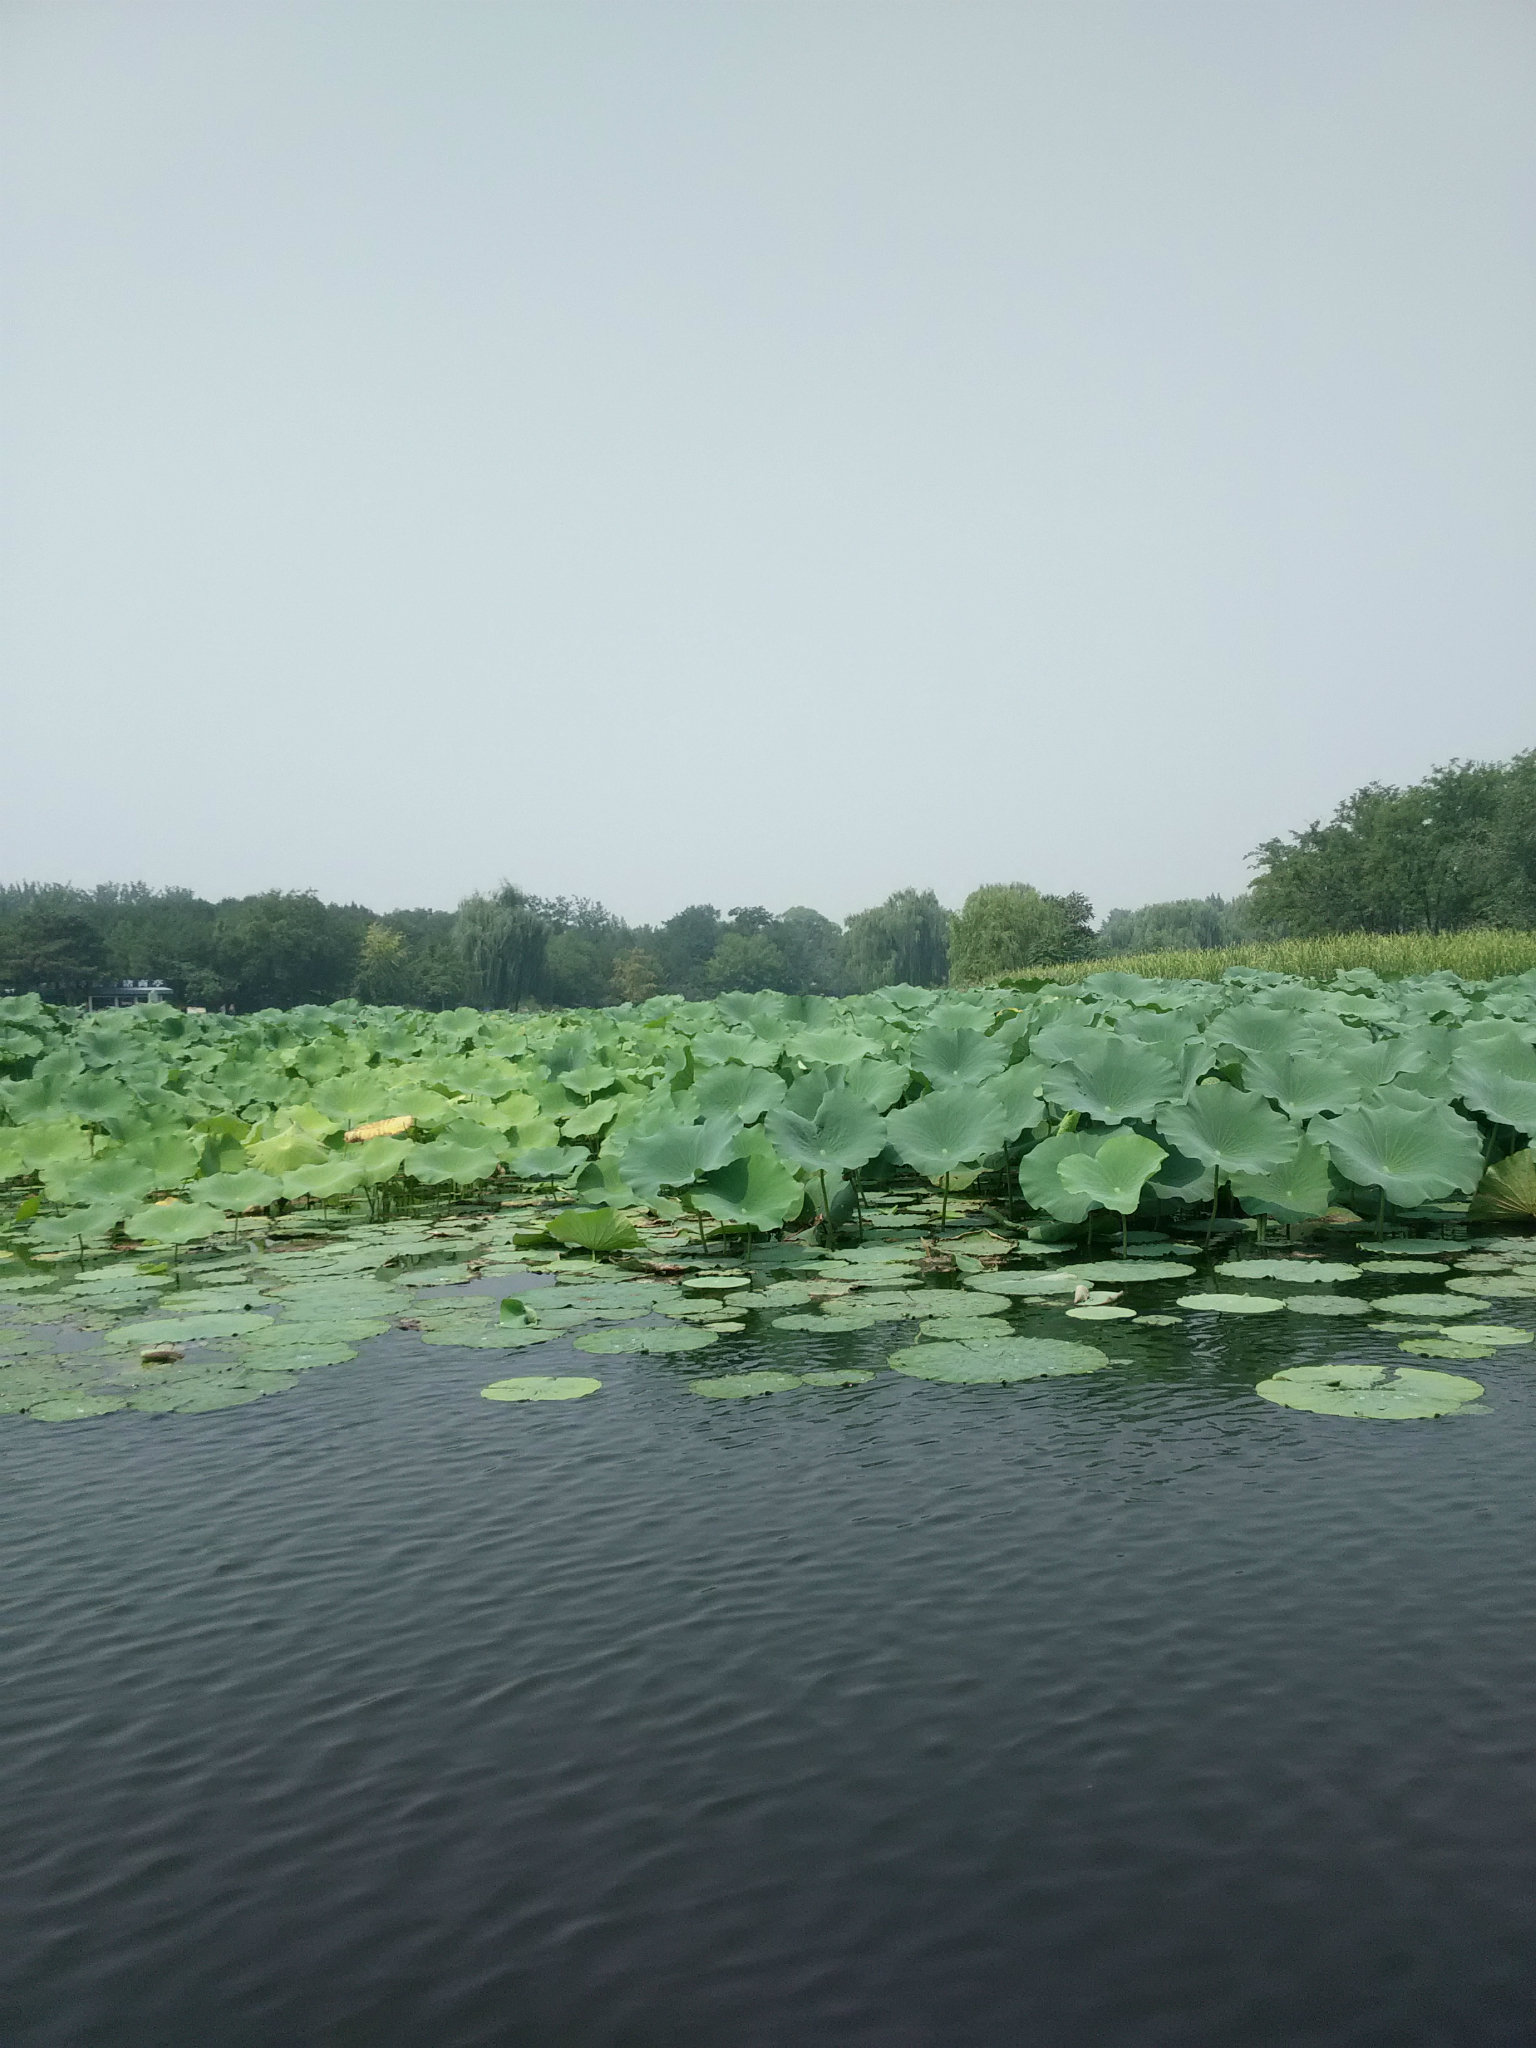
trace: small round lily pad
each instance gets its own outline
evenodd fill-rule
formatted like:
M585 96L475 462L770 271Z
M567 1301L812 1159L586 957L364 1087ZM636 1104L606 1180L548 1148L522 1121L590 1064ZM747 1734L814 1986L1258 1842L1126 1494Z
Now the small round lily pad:
M684 1278L680 1283L684 1290L692 1292L726 1292L749 1288L751 1284L750 1276L743 1274L694 1275Z
M1459 1335L1438 1338L1421 1336L1410 1336L1399 1341L1398 1349L1406 1353L1449 1360L1475 1361L1484 1360L1494 1356L1494 1347L1460 1340Z
M1297 1258L1291 1259L1246 1258L1225 1262L1215 1269L1222 1279L1240 1283L1244 1281L1281 1281L1296 1284L1314 1284L1331 1285L1349 1282L1360 1278L1360 1268L1352 1265Z
M1282 1312L1286 1305L1284 1300L1274 1297L1234 1293L1230 1294L1201 1294L1179 1297L1177 1305L1187 1310L1240 1315L1256 1315Z
M1453 1277L1446 1282L1447 1290L1453 1293L1475 1295L1491 1299L1523 1299L1536 1298L1536 1277L1516 1276L1490 1276L1478 1275L1474 1277Z
M582 1398L599 1390L603 1382L595 1378L571 1375L567 1376L531 1376L507 1378L493 1382L479 1390L484 1399L501 1402L544 1401L561 1401Z
M1459 1325L1454 1335L1457 1340L1470 1341L1498 1347L1531 1345L1536 1340L1530 1331L1510 1326L1486 1324L1467 1325Z
M705 1398L718 1399L737 1399L791 1390L804 1384L804 1376L774 1370L763 1370L692 1381L688 1391Z
M872 1381L878 1376L872 1371L858 1369L840 1370L814 1370L799 1375L802 1385L825 1388L840 1388L856 1386Z
M719 1341L717 1332L701 1327L641 1327L627 1325L622 1327L600 1330L574 1340L576 1349L596 1355L683 1353L703 1349Z
M25 1412L33 1419L43 1421L66 1421L92 1418L126 1409L130 1404L127 1396L84 1395L66 1396L53 1399L46 1399L35 1402Z
M1468 1378L1408 1366L1397 1370L1360 1364L1293 1367L1259 1383L1255 1390L1260 1397L1285 1407L1362 1419L1428 1419L1457 1411L1484 1393L1481 1384Z
M926 1338L952 1341L993 1340L1002 1333L990 1319L949 1316L920 1322L919 1327L922 1336Z
M1168 1328L1181 1326L1184 1319L1178 1316L1162 1314L1141 1314L1137 1318L1143 1327Z
M1065 1312L1070 1319L1104 1321L1124 1319L1137 1319L1136 1311L1115 1305L1089 1303L1069 1308Z

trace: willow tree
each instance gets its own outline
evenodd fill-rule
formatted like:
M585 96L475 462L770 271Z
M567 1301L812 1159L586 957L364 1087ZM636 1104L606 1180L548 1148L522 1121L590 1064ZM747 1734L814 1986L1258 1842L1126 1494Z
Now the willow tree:
M524 892L506 883L493 895L473 894L460 903L454 929L455 944L472 979L477 1001L485 1009L510 1009L542 993L549 928Z

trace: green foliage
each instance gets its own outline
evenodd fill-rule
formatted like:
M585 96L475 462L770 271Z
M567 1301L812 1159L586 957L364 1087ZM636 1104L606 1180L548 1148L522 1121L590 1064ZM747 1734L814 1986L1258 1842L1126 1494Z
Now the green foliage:
M1086 957L1092 949L1091 906L1082 895L1047 896L1025 883L983 885L970 893L950 929L950 979L957 987L993 982L999 975L1038 963L1057 962Z
M847 970L852 988L865 992L892 986L932 987L944 982L949 972L949 914L941 907L933 890L906 889L895 891L883 904L854 914L847 921Z

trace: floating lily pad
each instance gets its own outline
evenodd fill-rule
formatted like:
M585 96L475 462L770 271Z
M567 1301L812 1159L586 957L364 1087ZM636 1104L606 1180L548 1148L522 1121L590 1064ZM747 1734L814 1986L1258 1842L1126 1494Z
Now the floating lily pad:
M1406 1238L1357 1243L1355 1247L1358 1256L1414 1257L1434 1254L1447 1256L1458 1250L1467 1248L1466 1240L1454 1240L1439 1238Z
M599 1390L603 1383L594 1377L571 1376L531 1376L507 1378L492 1382L480 1390L482 1398L500 1402L543 1401L561 1401L582 1398Z
M1443 1359L1470 1362L1485 1360L1495 1355L1495 1347L1462 1340L1458 1335L1438 1338L1423 1336L1410 1336L1399 1341L1398 1349L1407 1353Z
M1189 1278L1196 1270L1192 1265L1170 1260L1127 1259L1076 1264L1073 1270L1077 1280L1089 1284L1119 1285Z
M1004 1272L981 1272L965 1275L963 1286L978 1293L1012 1297L1048 1296L1054 1294L1072 1294L1079 1283L1078 1272L1057 1271L1051 1272L1012 1273Z
M1529 1345L1534 1341L1531 1331L1503 1325L1478 1324L1474 1325L1460 1325L1454 1333L1455 1339L1461 1341L1474 1341L1480 1344L1502 1347L1513 1347Z
M627 1326L597 1331L576 1339L574 1348L595 1355L683 1353L703 1349L719 1341L716 1332L700 1327L666 1328Z
M1388 1315L1420 1318L1434 1321L1451 1320L1471 1315L1488 1306L1486 1299L1446 1294L1404 1293L1375 1299L1371 1303L1372 1308Z
M1469 1294L1488 1299L1536 1299L1536 1277L1510 1275L1504 1277L1480 1275L1476 1277L1453 1277L1446 1282L1447 1290L1454 1293Z
M1142 1327L1167 1328L1182 1326L1183 1318L1178 1316L1162 1314L1141 1314L1137 1318Z
M357 1356L355 1346L340 1342L326 1343L316 1342L312 1343L294 1340L282 1345L265 1346L252 1360L268 1370L303 1371L348 1362Z
M1137 1319L1136 1312L1131 1309L1109 1304L1087 1303L1069 1308L1064 1312L1071 1319L1105 1321L1123 1319Z
M1108 1367L1108 1357L1093 1346L1064 1340L998 1336L979 1340L948 1340L920 1344L890 1353L888 1363L897 1371L911 1377L953 1384L1003 1384L1040 1378L1091 1373Z
M799 1375L801 1383L808 1386L826 1388L847 1388L867 1383L878 1377L873 1371L858 1369L842 1370L812 1370Z
M265 1314L232 1313L146 1320L119 1326L111 1332L109 1340L112 1345L139 1348L165 1344L183 1344L213 1341L251 1334L271 1326L273 1318Z
M1274 1297L1245 1294L1208 1294L1178 1297L1178 1306L1186 1310L1239 1315L1256 1315L1280 1312L1286 1308L1285 1300Z
M82 1394L35 1401L24 1411L34 1420L54 1422L88 1419L126 1409L130 1404L127 1396L92 1395Z
M1217 1275L1227 1281L1282 1281L1297 1284L1334 1285L1358 1280L1362 1269L1352 1265L1302 1259L1268 1259L1250 1258L1225 1262L1216 1268Z
M791 1390L804 1384L804 1376L773 1370L762 1370L692 1381L688 1391L705 1398L718 1399L737 1399Z
M1441 1262L1405 1258L1401 1259L1377 1259L1363 1262L1360 1271L1366 1273L1417 1276L1428 1276L1445 1273L1447 1267Z
M1293 1409L1364 1419L1427 1419L1455 1412L1481 1395L1485 1389L1474 1380L1420 1368L1389 1369L1364 1364L1293 1367L1259 1383L1255 1390L1262 1398Z
M751 1276L744 1274L721 1274L688 1276L679 1283L684 1290L692 1292L727 1292L751 1287Z
M919 1328L923 1337L954 1341L991 1340L1000 1334L998 1326L989 1319L951 1316L920 1321Z
M1293 1296L1285 1298L1285 1306L1290 1312L1313 1317L1356 1318L1371 1315L1370 1303L1349 1297L1323 1294L1308 1296Z

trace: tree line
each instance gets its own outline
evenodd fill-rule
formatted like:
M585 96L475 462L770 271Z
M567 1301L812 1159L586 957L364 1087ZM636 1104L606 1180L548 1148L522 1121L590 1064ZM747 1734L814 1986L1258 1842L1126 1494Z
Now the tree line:
M322 902L315 892L274 891L213 902L182 888L17 884L0 888L0 988L79 1003L115 979L162 979L181 1003L242 1010L344 999L425 1007L597 1006L673 992L693 999L768 987L792 994L852 995L895 983L973 985L1014 969L1130 953L1229 946L1264 937L1459 929L1484 924L1536 928L1536 749L1503 764L1453 762L1406 789L1371 783L1344 800L1330 821L1263 843L1251 857L1259 872L1249 892L1113 909L1096 929L1086 896L1048 894L1022 882L980 885L951 913L931 889L906 888L839 923L810 908L690 905L658 925L630 925L591 898L536 897L510 884L468 897L454 910L391 910Z

